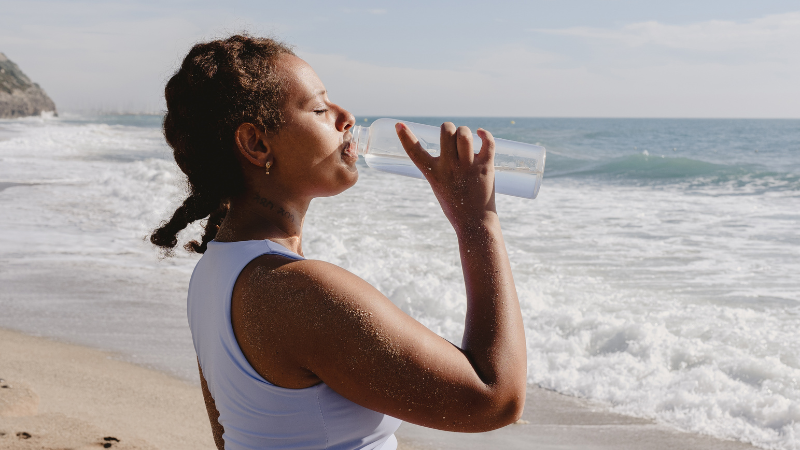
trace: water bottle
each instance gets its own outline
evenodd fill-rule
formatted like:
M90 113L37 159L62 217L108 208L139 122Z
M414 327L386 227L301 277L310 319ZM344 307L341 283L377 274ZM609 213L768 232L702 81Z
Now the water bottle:
M425 178L408 156L402 146L395 129L395 124L402 121L419 140L422 147L435 157L440 155L440 128L421 124L386 118L375 120L369 127L355 126L351 130L358 154L363 155L368 166L381 171L418 178ZM546 149L541 146L495 138L495 189L497 193L532 199L536 198L540 188L543 174ZM475 153L479 152L482 140L473 133L473 149Z

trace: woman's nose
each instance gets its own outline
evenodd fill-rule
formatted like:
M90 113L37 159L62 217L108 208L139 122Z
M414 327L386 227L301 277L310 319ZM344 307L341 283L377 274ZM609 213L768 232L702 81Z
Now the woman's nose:
M337 118L337 122L336 126L339 131L345 131L351 128L355 123L355 118L350 112L343 108L339 107L337 107L340 111Z

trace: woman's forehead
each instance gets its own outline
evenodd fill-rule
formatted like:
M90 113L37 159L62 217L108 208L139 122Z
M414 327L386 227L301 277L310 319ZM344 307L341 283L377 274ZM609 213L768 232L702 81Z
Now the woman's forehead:
M304 104L320 96L324 96L326 94L324 85L312 68L302 59L292 55L282 55L278 65L278 69L285 78L288 99Z

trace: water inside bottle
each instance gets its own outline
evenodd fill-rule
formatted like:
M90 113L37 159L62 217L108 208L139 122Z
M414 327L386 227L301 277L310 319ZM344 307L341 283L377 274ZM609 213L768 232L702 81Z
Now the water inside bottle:
M525 158L510 158L497 155L495 162L495 188L497 193L532 199L537 196L542 181L543 171L532 169L526 163ZM369 152L364 158L368 166L377 170L407 176L423 179L423 175L408 157Z

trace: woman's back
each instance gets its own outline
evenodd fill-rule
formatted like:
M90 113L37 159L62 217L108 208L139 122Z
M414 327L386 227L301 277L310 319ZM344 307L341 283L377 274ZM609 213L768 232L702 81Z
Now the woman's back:
M234 286L242 270L254 259L267 254L276 254L295 259L303 259L282 246L268 240L211 243L193 272L188 298L188 318L198 359L202 372L220 415L219 422L225 430L223 435L226 449L396 449L394 433L402 421L358 405L344 398L322 383L303 389L290 389L279 387L266 381L251 365L239 347L231 323L231 298Z

